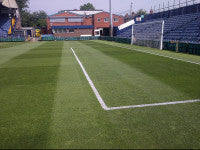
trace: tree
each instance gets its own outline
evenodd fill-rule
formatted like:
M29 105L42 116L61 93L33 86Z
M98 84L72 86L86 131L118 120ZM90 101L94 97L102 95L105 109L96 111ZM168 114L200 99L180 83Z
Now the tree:
M47 16L46 12L42 11L38 11L31 13L27 10L22 10L22 12L21 16L22 20L21 22L22 26L29 27L38 27L42 28L47 26L46 18Z
M19 8L20 13L27 8L29 8L28 3L29 5L29 0L16 0L16 2Z
M21 25L24 27L45 27L47 26L46 19L47 15L46 12L42 11L37 11L32 13L26 8L29 8L29 0L16 0L17 4L18 5L21 17Z
M95 8L92 3L89 3L85 4L81 6L80 5L80 10L95 10Z
M31 23L30 25L34 27L38 27L42 28L47 26L46 18L47 16L46 12L42 11L37 11L35 12L34 12L31 14L31 18L30 18L32 22Z
M21 18L21 24L22 26L26 26L27 27L29 23L30 13L27 9L28 7L29 9L28 3L29 5L29 0L16 0L16 2L18 6Z
M146 10L140 9L139 9L136 14L136 16L146 15Z
M31 14L30 12L26 10L22 10L20 14L21 18L21 23L22 27L31 27L29 26L30 22Z

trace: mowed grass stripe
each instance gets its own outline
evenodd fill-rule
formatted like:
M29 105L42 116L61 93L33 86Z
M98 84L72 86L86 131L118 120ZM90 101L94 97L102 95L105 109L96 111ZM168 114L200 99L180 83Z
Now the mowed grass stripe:
M40 43L35 43L35 48L23 54L16 57L3 65L3 68L0 68L0 100L1 98L0 105L0 136L0 148L42 148L46 146L47 136L49 129L49 125L51 121L51 113L53 105L55 90L57 83L57 74L60 62L60 58L62 49L63 42L44 42ZM46 65L37 63L36 67L29 54L34 53L38 57L37 53L42 55L46 61ZM51 55L48 59L49 50L55 51L55 59ZM23 65L24 59L29 65L25 66ZM35 61L38 60L36 56L32 55ZM38 61L42 61L43 57L39 57ZM48 61L52 65L48 66ZM14 65L15 61L19 62ZM24 46L23 49L27 49ZM9 64L13 64L10 67Z
M140 46L127 44L114 42L100 40L96 40L93 42L102 43L100 44L105 44L118 47L122 47L126 48L130 50L139 51L141 51L145 53L150 53L158 55L161 55L165 57L165 56L167 57L171 57L178 60L179 59L180 59L186 62L188 61L189 62L200 63L200 57L198 55L194 55L183 53L179 53L171 51L165 50L161 50L153 48L149 48Z
M100 94L103 99L108 107L114 107L132 105L136 105L154 103L166 102L173 101L188 100L190 97L173 88L166 84L159 81L152 77L145 74L139 70L132 67L114 58L108 56L103 53L97 49L97 50L81 42L81 43L74 45L74 49L89 75Z
M82 50L83 43L71 42L65 42L65 48L69 47L69 49L63 52L61 64L59 59L50 57L48 65L47 58L38 58L42 63L35 64L37 58L22 58L15 59L16 65L10 61L3 65L3 67L12 69L17 67L21 68L29 66L33 67L40 66L57 66L54 71L59 73L59 78L49 78L49 83L46 81L39 85L39 83L35 84L26 80L28 86L20 85L17 81L17 85L0 87L0 107L2 108L0 111L0 148L58 148L78 148L121 149L130 148L141 149L151 148L184 149L199 149L200 145L199 140L200 136L199 103L195 103L157 107L150 107L142 109L130 109L105 112L100 106L86 80L77 62L70 51L70 47L80 46L80 51L83 50L81 58L81 62L84 58L84 65L89 73L94 71L94 65L90 68L89 64L100 62L99 55L112 60L105 59L105 66L95 67L99 72L107 65L106 61L116 63L112 68L118 70L117 64L123 64L123 66L128 66L126 70L132 70L127 64L104 54L98 50L85 45ZM53 49L61 54L62 42L48 42L47 44L28 53L28 54L39 53L53 53ZM51 99L55 93L55 87L57 92L53 103ZM90 47L88 52L83 49ZM28 62L25 66L21 61ZM41 72L37 74L39 76L44 73ZM106 76L110 71L106 70ZM103 82L105 78L99 78ZM95 59L91 60L92 56ZM88 53L94 51L94 53Z
M0 42L0 49L6 48L13 47L23 44L25 44L25 42Z
M102 118L98 118L98 114L103 109L99 105L97 100L86 80L79 66L70 49L76 42L65 42L62 53L62 57L59 70L59 74L56 93L55 97L53 110L52 115L52 122L50 128L49 141L48 139L47 148L91 148L95 148L95 146L100 147L102 142L105 142L100 135L103 134L100 123ZM99 130L95 129L101 129Z
M87 42L89 41L83 43L87 45L98 50L106 55L122 62L128 65L132 68L137 70L142 73L159 81L160 82L170 86L173 89L182 93L187 97L185 98L194 99L199 99L200 97L200 66L195 64L191 64L189 63L162 57L143 53L141 52L131 51L127 49L123 48L115 47L108 45L96 44L98 43L92 42Z
M41 45L42 43L43 42L33 43L28 43L22 42L21 44L17 45L16 45L12 43L8 44L12 46L11 47L7 47L1 48L0 46L0 67L1 69L1 65L14 58L18 56L23 54L24 53L28 52L28 51Z
M61 66L59 72L59 77L54 104L52 115L52 123L50 127L50 133L47 148L66 148L71 149L73 148L80 149L78 148L109 149L113 148L117 149L122 148L122 149L129 148L141 149L150 148L154 149L157 148L196 148L200 147L199 142L200 133L199 126L199 104L187 104L166 106L141 109L131 109L111 111L104 111L99 104L85 77L81 69L69 48L78 46L81 48L77 51L80 55L80 50L84 53L81 59L85 58L84 64L87 66L87 70L90 70L88 64L95 63L95 61L99 62L98 55L103 56L97 50L89 48L91 49L87 51L94 51L95 55L92 54L86 51L84 45L77 42L73 42L64 42L65 46L62 57ZM90 60L93 56L94 60Z

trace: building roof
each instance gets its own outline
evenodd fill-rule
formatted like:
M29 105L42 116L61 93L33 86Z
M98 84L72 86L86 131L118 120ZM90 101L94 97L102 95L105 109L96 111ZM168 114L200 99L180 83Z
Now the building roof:
M80 15L88 15L86 16L92 15L103 12L102 10L86 11L76 10L69 10L71 11L67 11L69 12Z
M101 13L105 12L103 13L108 13L108 14L110 13L102 10L87 11L75 10L64 10L62 11L61 11L55 14L50 15L46 18L65 18L63 17L67 18L74 17L72 18L77 17L89 16L94 15ZM78 16L55 16L61 14L62 14L65 13L69 13L77 15ZM118 17L123 17L122 15L112 14L113 15L120 16Z
M13 8L17 9L18 7L18 6L15 0L0 0L0 3L2 3L2 5L8 8Z
M73 10L64 10L62 11L61 11L55 14L51 15L48 16L51 17L52 17L59 14L65 13L69 12L67 13L71 13L79 16L88 16L96 14L103 12L105 12L103 10L99 10L89 11Z

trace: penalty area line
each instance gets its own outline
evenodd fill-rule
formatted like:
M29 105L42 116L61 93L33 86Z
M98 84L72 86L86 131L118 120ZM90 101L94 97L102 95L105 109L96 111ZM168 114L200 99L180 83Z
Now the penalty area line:
M74 51L72 47L71 50L73 53L81 68L84 74L92 89L96 97L101 105L101 107L105 110L109 110L109 109L106 105L99 93L93 83L88 74L83 66L81 62Z
M72 47L71 50L73 53L83 72L95 95L101 106L104 110L116 110L125 109L136 108L149 107L158 106L171 105L180 104L191 103L200 102L200 99L193 100L179 101L170 102L156 103L149 104L133 105L126 106L114 107L109 107L111 108L107 107L107 106L102 98L99 93L92 81L84 67L76 54L73 49Z
M116 107L112 107L108 109L110 110L116 110L123 109L136 108L147 107L158 106L171 105L180 104L189 103L200 102L200 99L196 99L198 100L193 100L179 101L169 102L157 103L149 104L135 105L126 106Z

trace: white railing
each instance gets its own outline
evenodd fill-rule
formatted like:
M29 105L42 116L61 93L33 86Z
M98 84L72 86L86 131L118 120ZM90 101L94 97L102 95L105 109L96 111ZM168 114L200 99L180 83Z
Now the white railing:
M152 8L155 14L156 13L161 12L169 10L171 10L183 7L192 5L200 3L200 0L174 0L173 3L174 4L169 4L169 0L167 4L163 2L162 6L160 3L158 7L157 9L155 5L154 8Z

